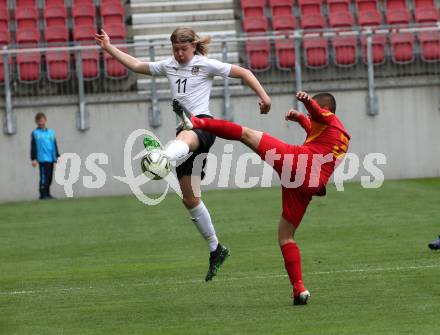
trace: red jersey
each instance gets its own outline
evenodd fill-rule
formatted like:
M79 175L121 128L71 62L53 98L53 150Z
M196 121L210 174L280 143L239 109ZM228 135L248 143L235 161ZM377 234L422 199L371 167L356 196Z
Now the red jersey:
M332 160L322 164L320 174L320 179L324 186L332 174L341 161L348 149L350 137L343 124L335 114L326 109L321 108L315 100L312 99L304 103L311 117L301 115L298 120L299 124L306 130L307 137L303 146L307 147L314 154L320 154L324 156L332 153Z

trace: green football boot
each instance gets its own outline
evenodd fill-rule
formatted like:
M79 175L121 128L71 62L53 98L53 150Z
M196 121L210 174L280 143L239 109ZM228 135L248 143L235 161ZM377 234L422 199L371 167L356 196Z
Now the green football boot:
M209 268L206 276L205 279L206 282L212 280L212 278L216 275L224 261L226 260L226 258L230 256L230 251L225 247L220 244L218 244L217 249L213 252L211 252L209 262Z
M162 147L161 143L153 137L151 136L145 136L143 142L145 148L148 152L152 151L154 149L161 149Z

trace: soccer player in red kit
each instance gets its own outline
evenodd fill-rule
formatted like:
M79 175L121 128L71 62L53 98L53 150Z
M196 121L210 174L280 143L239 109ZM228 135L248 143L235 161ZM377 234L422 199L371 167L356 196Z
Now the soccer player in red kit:
M303 284L301 266L301 256L299 248L294 239L295 233L313 196L322 196L326 194L326 185L331 175L347 151L350 137L343 124L335 114L336 108L336 101L330 93L322 93L311 97L305 92L299 92L296 96L305 106L310 115L309 117L291 108L285 115L286 120L296 121L303 127L307 134L304 144L300 146L286 143L265 133L248 128L228 121L215 119L203 119L195 117L183 108L177 101L173 101L173 108L176 114L182 119L184 127L188 129L196 128L205 130L225 139L240 141L257 153L261 158L271 165L281 177L282 191L282 215L280 219L278 237L286 269L293 288L293 304L298 305L306 304L310 294Z

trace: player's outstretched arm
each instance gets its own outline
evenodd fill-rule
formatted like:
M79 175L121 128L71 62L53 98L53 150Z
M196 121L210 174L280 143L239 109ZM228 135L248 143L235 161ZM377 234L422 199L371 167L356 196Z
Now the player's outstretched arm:
M106 32L101 28L101 34L95 34L95 40L98 45L107 52L113 57L126 67L131 70L138 73L151 75L151 74L148 62L142 62L130 55L122 51L116 47L111 44L110 39Z
M311 123L309 119L302 113L293 109L291 109L286 113L285 118L287 121L291 121L298 122L299 124L306 132L308 135L311 131Z
M307 93L302 91L297 93L296 96L299 101L303 103L310 115L312 119L321 122L325 123L325 119L323 115L324 114L328 112L320 107L320 105Z
M266 114L269 112L271 105L271 100L267 93L258 80L251 71L248 70L236 65L232 65L230 73L230 77L235 78L239 78L243 80L259 97L261 99L259 103L260 109L260 114Z

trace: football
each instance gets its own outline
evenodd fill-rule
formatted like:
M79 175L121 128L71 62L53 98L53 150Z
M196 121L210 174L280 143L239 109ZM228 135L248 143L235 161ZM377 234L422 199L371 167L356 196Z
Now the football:
M169 174L170 170L170 162L168 158L163 153L160 149L153 149L144 156L141 161L141 167L144 174L149 178L155 180L159 180L165 178Z

